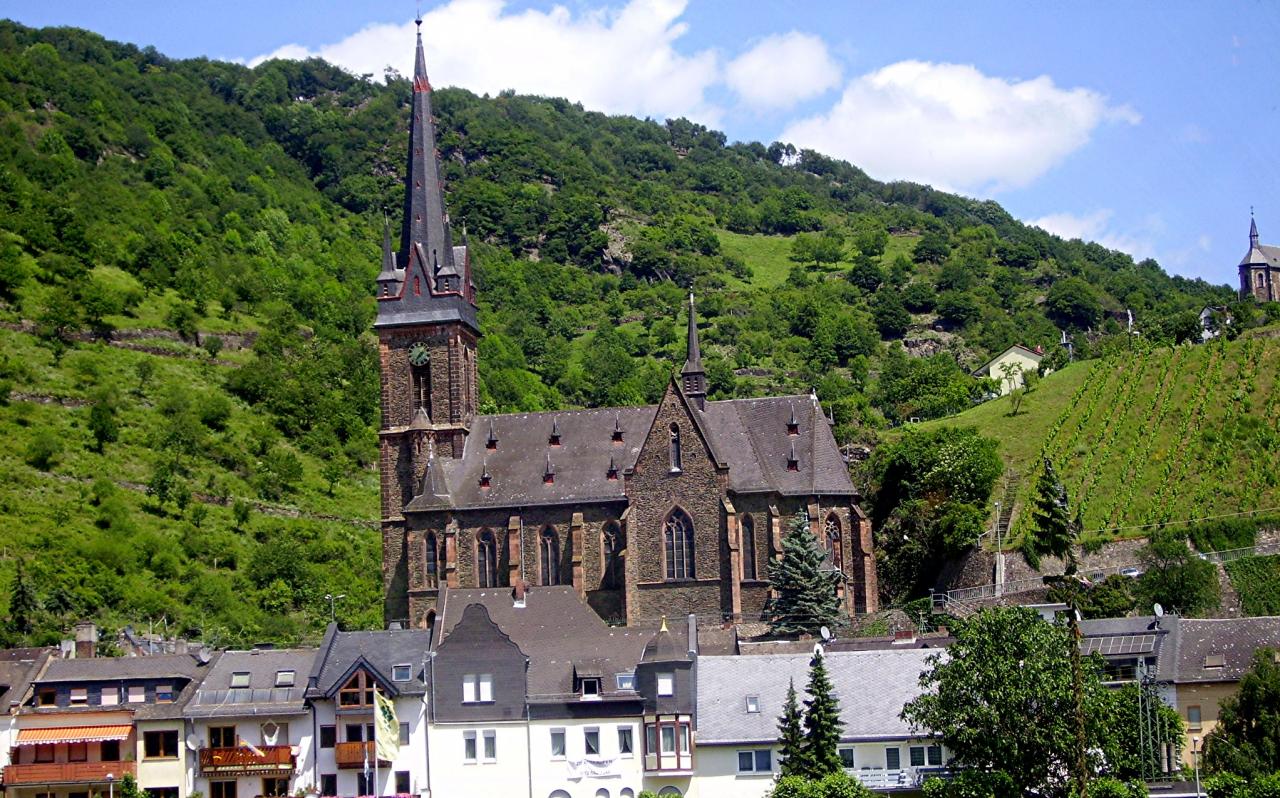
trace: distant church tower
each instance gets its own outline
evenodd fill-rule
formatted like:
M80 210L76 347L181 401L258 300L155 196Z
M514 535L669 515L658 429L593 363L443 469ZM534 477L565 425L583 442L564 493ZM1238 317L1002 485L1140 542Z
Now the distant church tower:
M1251 218L1249 241L1249 250L1238 266L1240 285L1240 298L1244 299L1250 296L1260 302L1280 301L1280 247L1261 245L1255 219Z
M454 246L444 202L431 101L419 18L402 222L398 252L391 249L390 228L384 231L381 270L377 278L378 309L375 326L379 341L381 385L380 469L381 479L381 524L384 552L403 551L407 531L402 507L432 482L434 459L461 457L477 406L476 351L479 328L467 246ZM404 595L408 577L403 556L390 556L383 563L400 563L392 572L383 572L384 592L389 601ZM405 617L405 608L387 606L388 617Z

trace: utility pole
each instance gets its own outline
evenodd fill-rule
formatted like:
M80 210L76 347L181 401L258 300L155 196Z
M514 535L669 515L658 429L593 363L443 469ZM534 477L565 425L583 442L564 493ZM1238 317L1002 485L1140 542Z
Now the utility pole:
M1076 783L1076 797L1087 798L1088 778L1086 756L1086 743L1085 720L1083 706L1083 691L1080 646L1082 635L1079 624L1080 614L1076 606L1077 595L1074 588L1070 595L1070 601L1072 640L1072 670L1073 690L1076 720L1076 754L1074 766L1074 779Z

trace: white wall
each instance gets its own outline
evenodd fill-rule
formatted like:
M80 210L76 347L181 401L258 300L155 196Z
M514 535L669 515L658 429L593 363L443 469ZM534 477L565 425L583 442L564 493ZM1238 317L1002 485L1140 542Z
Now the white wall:
M188 771L194 763L195 754L187 749L183 741L186 735L184 719L137 721L136 726L136 741L135 758L137 762L137 782L140 789L178 787L180 798L189 794L192 786ZM157 758L149 759L145 757L145 737L147 732L175 731L177 735L177 756L170 758Z
M772 787L780 769L777 746L743 744L739 745L704 745L696 747L695 774L687 794L688 798L762 798ZM854 754L854 768L848 772L873 786L885 779L906 786L917 778L915 770L910 764L910 747L915 746L929 746L929 741L903 741L889 742L845 742L840 744L841 749L853 748ZM770 747L772 772L764 774L738 772L738 751L759 750ZM888 771L886 753L888 748L898 748L900 760L899 771ZM944 765L949 756L945 748L941 754Z
M484 798L512 798L529 794L529 746L531 741L525 721L520 722L438 723L432 725L429 732L429 748L432 795L444 798L463 795ZM475 732L477 740L477 759L472 762L464 761L464 737L467 732ZM492 761L484 761L483 734L487 731L494 732L496 743L496 758Z
M281 726L275 745L287 744L282 738L284 728L287 724L287 743L293 748L295 757L295 771L290 780L290 793L313 784L313 760L314 744L311 713L307 712L302 714L242 716L203 718L194 721L192 728L201 748L211 746L209 727L235 726L238 738L254 745L269 745L262 732L262 727L271 721ZM261 795L263 774L250 776L213 776L216 781L236 780L237 784L237 797ZM206 797L210 795L209 778L200 774L199 755L198 751L189 754L195 791L203 792Z
M394 700L398 721L409 724L409 744L400 746L397 758L389 765L380 765L378 769L378 795L392 795L395 790L395 771L406 771L410 773L410 793L423 796L427 790L426 748L428 736L425 706L422 696L401 696ZM360 769L337 768L334 748L320 748L318 737L314 742L306 771L299 770L298 783L304 787L313 784L319 790L323 774L336 774L338 796L356 796ZM335 712L335 702L326 700L314 702L314 729L317 736L321 725L335 725L337 742L346 742L345 727L348 723L373 723L373 713L339 714ZM307 734L311 734L311 719L307 718Z
M639 717L583 720L573 719L539 720L530 723L530 757L532 776L531 798L548 798L554 790L562 790L572 798L604 798L603 790L607 791L608 798L620 798L623 788L629 788L633 796L641 793L643 780L642 725ZM588 758L585 752L585 732L589 729L599 730L600 754L591 758L603 773L595 776L584 775L571 764ZM551 733L552 729L564 729L566 744L564 757L554 758L551 752ZM624 756L619 750L618 728L631 729L632 753Z
M991 363L989 369L989 377L999 381L999 395L1006 395L1024 383L1026 373L1036 373L1040 362L1021 350L1015 349L1004 354ZM1000 368L1007 363L1012 363L1021 368L1021 372L1015 372L1012 379L1006 379Z

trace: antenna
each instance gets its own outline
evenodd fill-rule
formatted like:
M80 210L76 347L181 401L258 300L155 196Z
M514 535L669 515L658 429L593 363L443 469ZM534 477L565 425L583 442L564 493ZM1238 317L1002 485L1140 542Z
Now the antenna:
M830 629L824 625L820 627L819 633L821 638L824 642L828 642L831 640L832 636Z

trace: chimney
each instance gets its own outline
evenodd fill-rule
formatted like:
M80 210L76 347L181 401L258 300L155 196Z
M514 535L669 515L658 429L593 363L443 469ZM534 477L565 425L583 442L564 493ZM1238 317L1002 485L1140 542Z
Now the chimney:
M526 606L528 585L523 579L517 579L512 590L513 604L513 608L523 608Z
M914 629L907 629L909 630L896 631L894 635L894 645L902 645L914 643L916 639L916 633Z
M80 621L74 627L75 639L74 658L95 658L98 639L98 629L92 621Z

